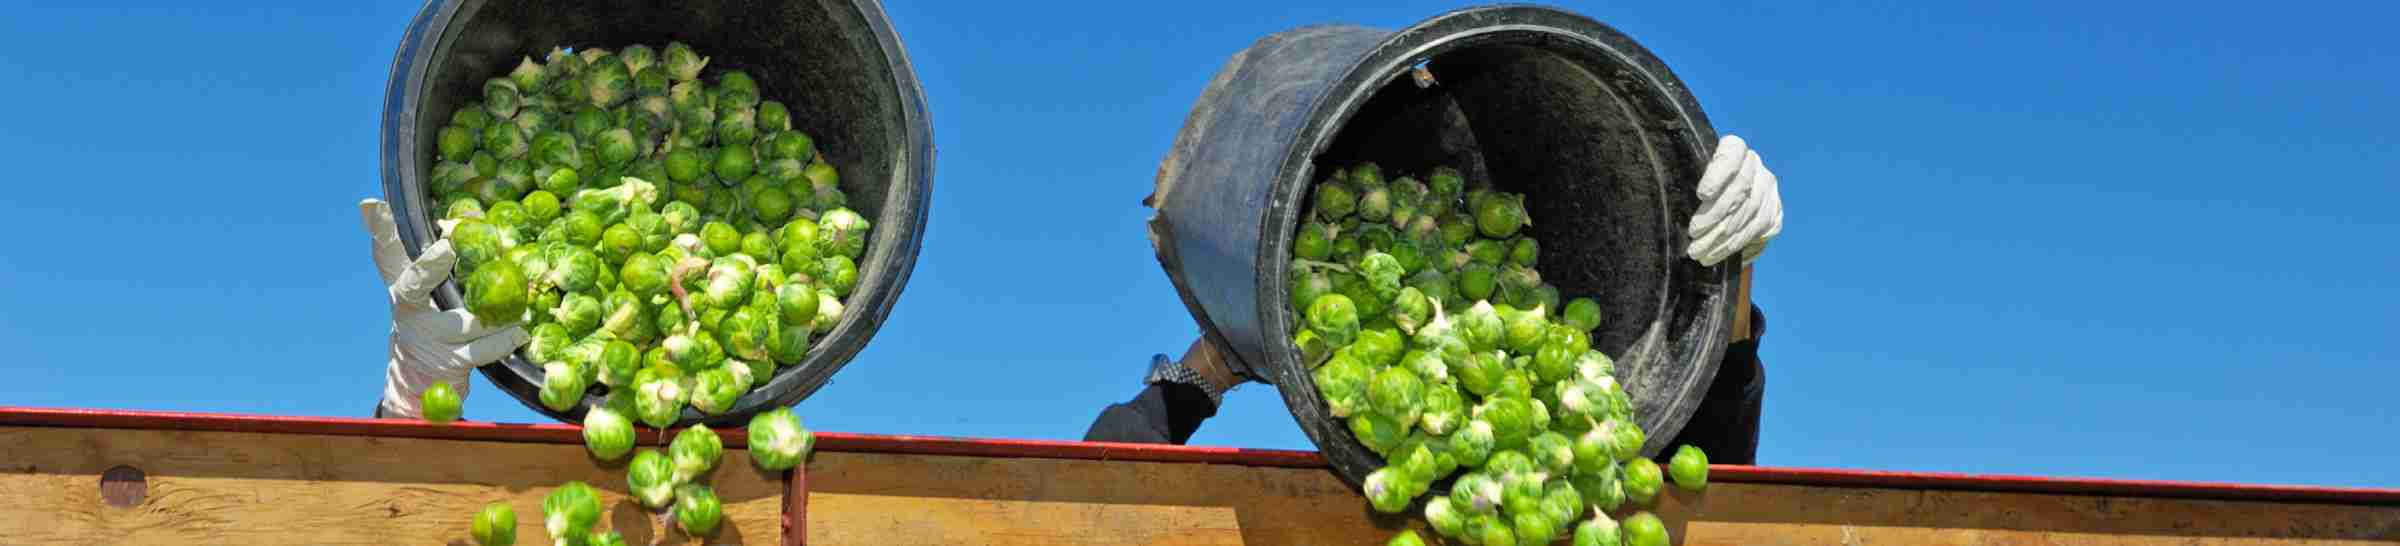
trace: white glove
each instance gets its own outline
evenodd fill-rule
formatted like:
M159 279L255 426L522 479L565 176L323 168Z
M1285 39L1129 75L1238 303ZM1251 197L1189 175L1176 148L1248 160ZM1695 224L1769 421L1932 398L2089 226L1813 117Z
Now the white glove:
M476 367L498 361L529 341L529 336L517 324L494 328L479 323L464 309L445 311L435 308L430 293L450 276L456 257L447 238L426 246L417 259L410 261L401 242L388 203L368 198L359 205L373 244L373 259L386 286L393 319L387 381L380 408L384 417L418 418L422 393L435 382L447 382L462 399L468 394L470 372Z
M1701 203L1688 228L1691 239L1687 254L1702 265L1713 266L1739 251L1745 266L1754 262L1770 240L1780 233L1783 217L1777 179L1763 164L1761 158L1738 136L1728 135L1722 138L1703 174L1698 187Z

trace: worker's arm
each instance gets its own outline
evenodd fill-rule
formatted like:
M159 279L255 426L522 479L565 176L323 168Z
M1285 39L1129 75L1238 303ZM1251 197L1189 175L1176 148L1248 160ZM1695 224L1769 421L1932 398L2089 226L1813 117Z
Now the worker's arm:
M1193 342L1181 359L1171 360L1164 355L1154 355L1150 369L1144 380L1144 390L1129 401L1108 406L1087 430L1085 441L1185 444L1203 421L1214 415L1225 391L1243 380L1225 364L1223 353L1203 337Z
M1703 265L1713 266L1738 254L1741 271L1735 293L1737 312L1728 334L1728 344L1715 377L1702 402L1671 445L1691 445L1703 449L1713 463L1755 464L1765 376L1758 349L1765 330L1765 316L1751 300L1752 267L1770 240L1780 233L1783 215L1778 179L1741 137L1729 135L1721 139L1696 190L1702 201L1687 230L1692 239L1686 254Z
M444 311L437 308L431 298L432 291L449 277L456 258L446 239L429 244L414 260L405 254L388 203L369 198L359 205L372 243L371 251L381 279L386 285L392 318L386 387L374 415L380 418L419 418L421 395L434 383L447 383L463 400L469 389L469 373L476 367L497 361L528 342L529 337L519 325L494 326L483 324L464 309Z

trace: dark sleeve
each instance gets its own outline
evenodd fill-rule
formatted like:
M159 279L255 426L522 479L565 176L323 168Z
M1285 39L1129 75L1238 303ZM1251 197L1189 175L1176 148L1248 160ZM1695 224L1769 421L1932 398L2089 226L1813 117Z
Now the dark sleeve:
M1729 345L1713 382L1700 407L1675 439L1674 445L1692 445L1704 451L1712 464L1755 465L1765 377L1758 349L1766 330L1766 316L1753 304L1751 312L1755 335L1749 340ZM1671 456L1674 450L1672 446L1658 455L1663 459Z
M1214 416L1216 407L1199 387L1178 383L1151 383L1131 401L1109 405L1088 429L1084 441L1185 444L1204 420Z

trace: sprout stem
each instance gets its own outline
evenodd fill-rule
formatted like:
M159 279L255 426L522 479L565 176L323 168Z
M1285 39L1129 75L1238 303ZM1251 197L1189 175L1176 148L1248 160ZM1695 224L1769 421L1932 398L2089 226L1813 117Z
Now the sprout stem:
M691 270L694 265L706 264L706 261L695 258L688 258L678 263L670 275L670 288L686 318L686 324L694 327L692 331L696 331L697 316L690 303L688 294L683 284L683 279Z

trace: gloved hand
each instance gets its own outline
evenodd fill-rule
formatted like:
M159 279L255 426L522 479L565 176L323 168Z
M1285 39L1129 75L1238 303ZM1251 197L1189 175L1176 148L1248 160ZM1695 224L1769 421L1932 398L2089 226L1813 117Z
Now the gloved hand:
M1738 136L1728 135L1722 138L1703 174L1698 187L1701 204L1687 230L1691 239L1687 254L1703 265L1713 266L1739 251L1745 266L1754 262L1771 239L1780 233L1783 215L1777 180L1774 174L1764 167L1761 158Z
M476 367L497 361L529 342L529 335L517 324L498 327L481 324L464 309L443 311L435 307L430 293L451 275L456 257L447 238L426 246L414 261L408 258L387 203L369 198L359 205L372 241L373 259L386 286L392 313L391 347L387 370L387 384L380 406L382 417L418 418L423 391L436 382L447 382L462 399L468 394L470 372Z

